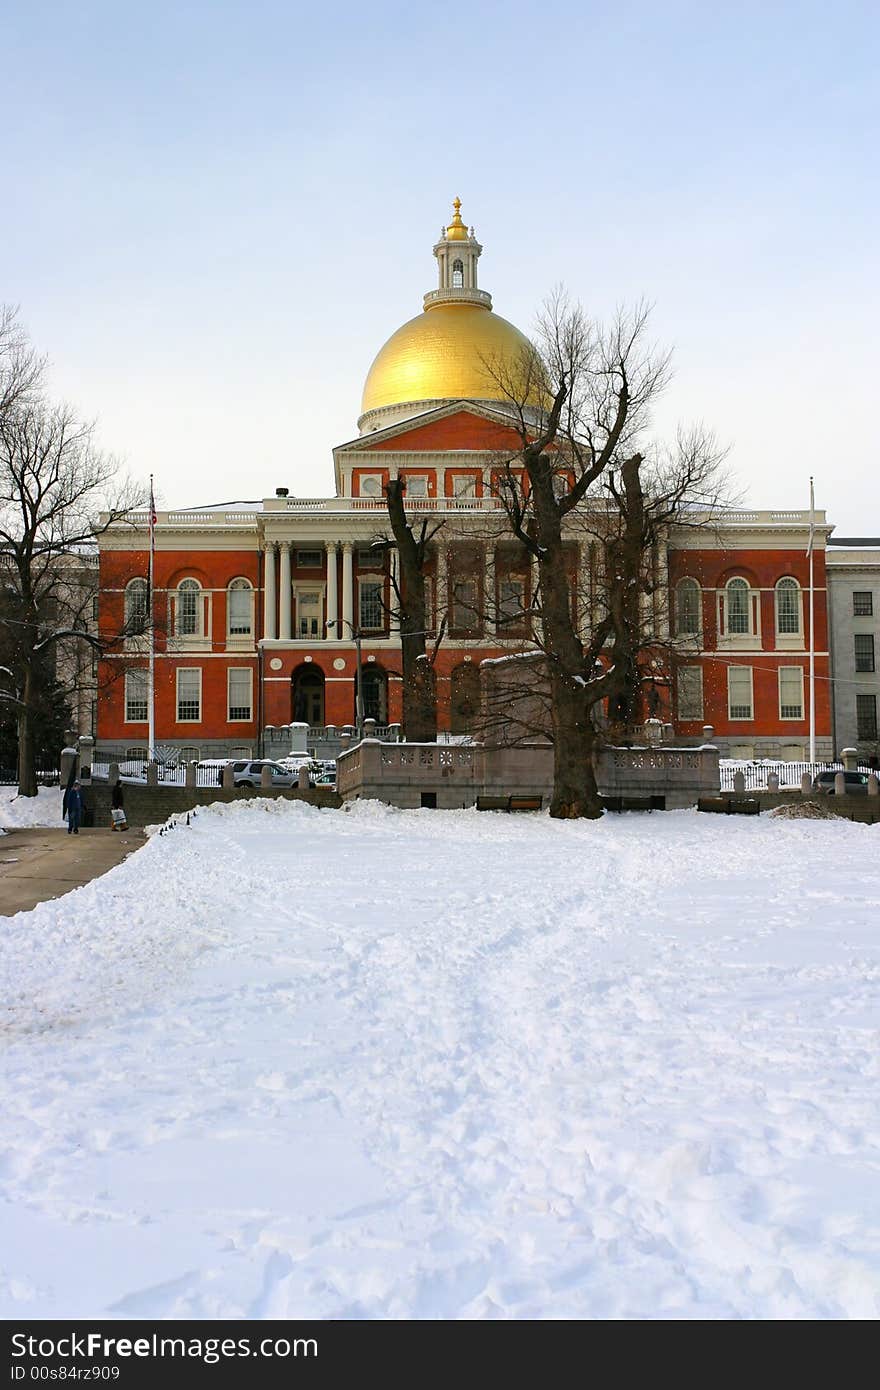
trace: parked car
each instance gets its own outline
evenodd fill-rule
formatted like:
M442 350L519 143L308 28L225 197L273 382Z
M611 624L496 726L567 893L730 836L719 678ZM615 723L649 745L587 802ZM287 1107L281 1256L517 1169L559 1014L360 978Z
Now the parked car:
M261 787L262 781L262 769L268 766L271 770L273 788L295 787L298 781L297 774L273 761L263 759L251 761L236 761L232 763L235 786Z
M856 771L846 771L842 774L845 780L845 794L867 795L869 773ZM838 773L833 770L828 770L820 773L814 778L812 785L813 791L831 795L835 794L835 779Z

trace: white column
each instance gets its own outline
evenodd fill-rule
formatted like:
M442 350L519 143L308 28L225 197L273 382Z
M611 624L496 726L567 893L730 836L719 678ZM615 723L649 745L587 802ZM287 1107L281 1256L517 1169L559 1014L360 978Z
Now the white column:
M264 639L274 639L276 635L276 599L275 576L275 546L271 544L266 544L265 549L264 582Z
M349 541L343 544L342 616L342 631L340 635L343 640L350 640L352 636L354 620L353 568L352 553L352 545Z
M499 630L504 633L503 625L500 630L497 621L496 568L495 547L495 536L490 536L485 546L484 559L484 589L483 600L484 622L484 632L487 637L494 636ZM527 577L524 585L527 591L529 581ZM524 602L528 602L524 593Z
M662 540L658 543L657 566L657 578L658 584L656 604L657 628L657 635L662 639L668 639L670 632L670 615L671 593L669 578L668 547L666 540Z
M447 552L442 531L435 542L436 548L435 586L435 613L434 617L435 629L439 633L442 618L447 613L448 593Z
M396 550L389 551L390 565L389 603L390 607L389 620L389 631L392 638L399 637L400 627L399 601L395 591L395 581L399 582L399 565L398 554Z
M282 640L290 640L291 634L291 544L288 540L280 544L280 618L279 635Z
M335 542L327 542L326 547L327 578L326 591L326 631L327 639L332 641L340 639L344 634L340 629L338 618L337 569L337 551Z

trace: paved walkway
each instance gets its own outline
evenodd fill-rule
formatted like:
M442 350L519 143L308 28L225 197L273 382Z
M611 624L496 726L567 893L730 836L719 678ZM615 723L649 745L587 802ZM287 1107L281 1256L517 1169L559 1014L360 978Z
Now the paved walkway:
M136 828L118 834L103 828L81 828L79 835L68 835L66 829L39 828L10 830L0 838L0 917L32 909L37 903L57 898L105 873L145 842L145 834Z

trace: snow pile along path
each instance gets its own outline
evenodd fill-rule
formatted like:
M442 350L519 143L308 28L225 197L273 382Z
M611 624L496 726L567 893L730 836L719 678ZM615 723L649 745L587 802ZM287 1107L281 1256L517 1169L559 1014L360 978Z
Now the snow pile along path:
M20 797L16 786L1 786L0 791L0 829L27 828L62 828L64 823L61 814L63 787L38 787L37 797Z
M3 923L5 1060L0 1315L192 1317L875 1317L880 1311L880 1158L876 829L842 822L737 821L688 813L606 818L599 824L552 824L546 817L392 811L367 803L339 813L281 801L212 807L79 892Z

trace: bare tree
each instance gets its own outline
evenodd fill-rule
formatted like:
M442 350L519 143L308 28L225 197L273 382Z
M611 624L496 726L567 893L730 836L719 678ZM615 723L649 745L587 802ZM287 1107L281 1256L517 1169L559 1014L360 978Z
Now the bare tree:
M647 344L648 307L620 313L608 329L590 323L560 292L546 305L535 346L515 362L486 362L486 368L503 393L518 437L518 449L496 460L497 491L512 532L536 563L537 580L531 601L532 641L543 660L533 668L547 684L546 709L554 751L554 786L550 814L560 818L595 817L603 814L593 767L599 711L607 700L620 716L633 709L643 680L639 659L647 644L642 602L667 576L651 573L650 557L665 528L688 513L711 511L721 498L721 453L710 433L702 429L680 434L672 447L662 449L649 441L650 407L669 380L669 355ZM571 584L570 550L580 531L596 536L604 579L585 622Z
M431 524L425 516L416 531L405 513L405 480L393 477L385 487L388 515L399 560L397 572L393 577L392 599L399 619L402 663L402 719L405 739L415 742L434 742L437 736L437 698L434 666L445 629L445 613L439 620L432 653L428 656L429 617L425 583L426 568L433 541L444 525L442 521Z
M109 644L88 629L95 584L95 536L143 503L143 491L118 476L118 464L94 446L94 426L80 421L70 407L49 405L41 392L43 362L31 352L24 337L7 314L5 352L0 348L0 559L4 664L0 669L0 699L17 710L19 739L18 756L19 793L30 797L37 793L31 720L38 696L38 684L47 659L64 652L78 652L84 644L99 652Z

